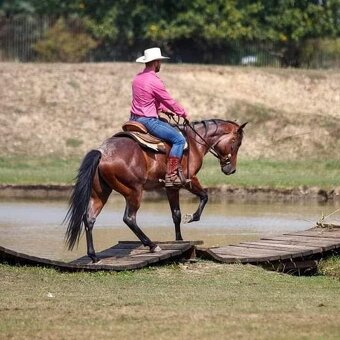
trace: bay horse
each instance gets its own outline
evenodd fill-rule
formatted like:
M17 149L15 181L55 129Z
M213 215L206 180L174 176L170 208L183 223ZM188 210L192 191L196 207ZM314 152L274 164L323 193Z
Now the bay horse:
M136 215L141 203L143 190L153 190L163 188L166 170L166 166L170 145L166 145L166 153L159 153L142 147L131 138L123 136L114 136L104 141L100 148L89 151L84 158L78 172L75 185L70 198L70 205L65 219L68 223L65 238L69 251L78 243L84 224L87 244L87 253L93 262L98 262L93 243L92 231L95 221L113 190L124 196L126 204L123 220L145 246L149 247L151 252L161 251L160 247L148 238L136 223ZM186 136L189 148L184 154L181 162L184 176L190 180L183 187L199 198L199 204L197 210L191 215L188 222L199 221L203 210L208 200L208 195L201 185L196 175L201 168L204 156L209 152L213 153L219 160L222 172L227 175L233 174L236 170L237 154L243 138L243 129L247 123L240 125L234 122L217 119L210 119L181 125L183 132ZM183 240L181 233L181 214L179 200L179 187L169 187L166 191L175 227L175 237L178 241Z

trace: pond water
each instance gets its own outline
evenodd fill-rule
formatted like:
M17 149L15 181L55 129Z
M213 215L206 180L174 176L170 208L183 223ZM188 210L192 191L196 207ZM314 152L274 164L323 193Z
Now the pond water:
M340 208L340 202L321 204L314 201L282 202L241 202L222 200L224 201L210 201L202 215L201 221L188 224L182 224L182 233L184 238L188 240L203 240L205 246L221 246L247 240L255 240L265 234L278 234L289 231L298 231L310 228L323 216L327 216ZM67 210L67 200L0 200L0 246L32 255L57 260L71 260L86 254L86 244L84 234L77 249L70 252L65 249L64 240L64 235L66 228L62 223ZM122 217L125 206L124 200L118 196L113 196L104 208L97 220L94 230L95 249L99 251L114 245L120 240L137 240L135 236L122 221ZM174 229L170 212L167 202L162 199L157 200L144 200L137 216L137 221L145 233L153 240L174 240ZM181 201L182 214L191 213L197 209L197 201L186 199ZM326 222L340 224L340 212L336 212Z

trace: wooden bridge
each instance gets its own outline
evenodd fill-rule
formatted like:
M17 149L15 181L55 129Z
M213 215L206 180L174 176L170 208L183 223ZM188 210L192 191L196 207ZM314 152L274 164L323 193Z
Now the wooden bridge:
M167 261L176 261L180 259L193 257L195 253L195 245L204 243L201 241L163 242L157 242L162 249L159 253L150 253L149 248L144 247L140 242L130 241L121 241L116 245L107 249L97 253L97 257L101 260L96 263L92 263L92 261L88 256L84 256L71 262L64 262L51 260L32 256L1 247L0 248L0 261L12 264L37 265L48 267L52 267L60 270L69 271L97 271L101 270L112 271L117 271L138 269L155 264L161 264Z
M251 242L242 242L238 244L206 249L197 249L197 256L225 263L239 263L260 265L266 268L285 272L298 273L303 273L316 270L318 261L322 258L340 252L340 229L338 225L331 228L315 228L300 232L287 233L277 236L262 237L260 240Z
M147 266L197 257L225 263L240 263L258 265L274 270L292 273L302 273L314 271L319 260L332 254L340 253L340 226L335 226L331 228L316 228L300 232L288 233L277 236L262 237L260 240L251 242L242 242L238 244L212 248L202 248L202 241L156 242L162 247L162 252L150 253L148 248L142 246L140 242L128 241L123 241L112 247L97 253L100 261L94 264L87 255L68 263L31 256L0 247L0 261L15 264L47 266L67 271L95 271L102 270L117 271L139 269Z

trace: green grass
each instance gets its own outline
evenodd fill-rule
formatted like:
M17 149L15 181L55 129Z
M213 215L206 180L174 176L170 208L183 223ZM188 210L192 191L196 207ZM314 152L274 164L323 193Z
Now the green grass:
M72 184L78 168L80 164L80 159L75 158L73 159L65 159L54 157L34 158L15 156L9 157L0 157L0 183L5 184Z
M183 265L171 265L159 268L149 268L133 272L109 273L61 273L54 270L34 267L13 267L6 265L0 265L1 288L0 293L0 334L3 339L82 339L86 338L95 339L227 339L335 339L340 337L339 319L340 311L340 280L322 276L306 277L295 277L267 271L257 267L238 265L226 265L201 261L195 264Z
M336 256L333 256L329 258L325 259L321 261L320 262L318 266L318 270L320 274L325 275L332 277L338 278L340 281L340 255Z
M230 176L225 176L219 169L218 161L211 157L207 157L205 161L204 166L199 175L203 183L208 186L217 186L223 184L230 184L245 187L260 187L281 188L305 186L316 186L324 188L333 188L340 185L340 160L317 161L313 160L289 161L263 160L246 160L242 159L238 161L236 173Z
M204 186L218 186L224 184L231 184L236 186L249 187L262 187L281 188L305 186L316 186L324 188L333 188L340 185L340 160L314 161L310 160L292 161L254 160L239 160L236 173L230 176L226 176L221 172L218 161L213 156L206 156L202 170L197 174ZM63 159L50 156L45 158L33 158L13 156L7 157L4 156L0 158L0 183L7 184L71 184L80 164L81 158Z

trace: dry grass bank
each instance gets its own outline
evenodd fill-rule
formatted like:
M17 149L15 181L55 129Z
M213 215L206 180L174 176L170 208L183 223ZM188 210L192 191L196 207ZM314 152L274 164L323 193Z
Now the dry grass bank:
M187 108L193 121L209 118L224 118L241 122L250 121L240 155L249 158L267 157L276 159L325 158L337 159L340 146L340 71L322 71L286 70L216 66L165 64L160 75L172 95ZM53 154L65 156L81 155L89 149L96 147L107 137L113 134L128 117L129 113L131 93L130 87L131 79L141 69L140 65L128 63L86 64L34 64L0 63L0 156L13 154L42 155Z

